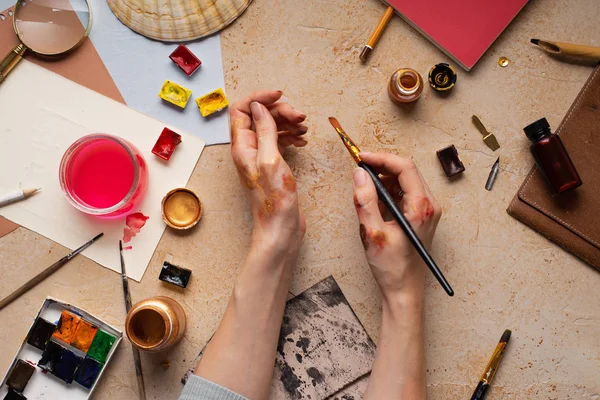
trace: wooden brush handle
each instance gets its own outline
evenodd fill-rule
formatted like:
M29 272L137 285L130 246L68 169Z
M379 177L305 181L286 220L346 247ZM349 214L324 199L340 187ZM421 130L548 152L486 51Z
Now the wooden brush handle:
M560 42L540 41L538 45L548 52L552 54L575 57L592 61L600 61L600 47L587 46L568 43Z
M0 310L25 293L42 281L55 272L67 262L70 258L66 256L50 266L30 280L23 285L8 296L0 301Z

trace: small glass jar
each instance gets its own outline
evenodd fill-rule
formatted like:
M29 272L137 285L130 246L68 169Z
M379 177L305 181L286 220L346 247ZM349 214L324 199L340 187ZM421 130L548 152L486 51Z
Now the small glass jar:
M176 344L183 336L186 326L186 318L184 310L178 302L171 298L163 296L159 296L144 300L134 305L127 314L125 325L126 334L133 345L141 350L149 352L159 352L164 351Z
M582 181L562 141L558 135L552 133L548 122L545 117L536 121L524 128L527 137L532 142L530 148L540 171L555 195L574 189L582 185Z
M413 69L407 68L402 68L398 70L391 76L388 87L388 93L391 100L395 103L399 105L415 101L419 98L423 90L423 80L420 74Z
M92 215L106 217L117 217L136 210L146 191L148 171L146 163L140 151L128 141L112 135L104 134L92 134L80 138L69 147L63 156L60 164L59 173L60 185L68 200L74 207L83 212Z

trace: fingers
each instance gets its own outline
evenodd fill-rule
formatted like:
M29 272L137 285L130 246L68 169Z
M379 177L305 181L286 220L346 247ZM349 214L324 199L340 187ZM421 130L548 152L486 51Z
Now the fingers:
M231 150L232 158L237 168L241 178L246 179L249 177L256 175L256 155L257 143L256 134L246 127L246 119L250 120L249 116L236 109L232 109L230 113L231 137ZM248 126L251 124L248 121Z
M438 221L441 214L441 209L433 197L427 185L413 161L395 155L384 153L364 153L360 152L360 157L366 163L376 168L382 169L386 172L397 176L398 182L404 193L400 203L407 219L417 227L422 225L429 220Z
M307 125L300 124L278 123L277 125L279 133L282 134L301 136L307 133L308 129Z
M406 197L426 196L424 185L416 165L412 160L404 158L388 153L377 153L361 152L360 156L362 160L373 167L382 169L389 173L398 177L398 181L400 186L404 192Z
M353 177L354 197L354 201L359 221L363 225L369 229L382 229L384 222L379 209L378 201L378 197L375 186L369 175L362 168L357 167L354 172Z
M250 106L252 102L257 102L266 106L270 106L278 101L282 97L283 92L279 90L277 91L257 91L253 92L247 97L239 101L234 104L233 108L237 109L248 115L252 114L251 113Z
M271 113L278 125L285 123L296 124L300 124L306 119L306 115L294 109L290 104L286 103L276 103L267 107Z
M251 114L257 137L258 148L257 153L257 163L263 166L274 165L281 156L278 146L278 137L276 124L271 114L265 106L257 102L252 102L250 105Z

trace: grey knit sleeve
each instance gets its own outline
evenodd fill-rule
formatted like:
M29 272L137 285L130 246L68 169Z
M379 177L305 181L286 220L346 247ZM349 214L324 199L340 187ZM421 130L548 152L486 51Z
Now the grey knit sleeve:
M179 400L248 400L247 398L215 383L193 374L190 374L182 393L179 398Z

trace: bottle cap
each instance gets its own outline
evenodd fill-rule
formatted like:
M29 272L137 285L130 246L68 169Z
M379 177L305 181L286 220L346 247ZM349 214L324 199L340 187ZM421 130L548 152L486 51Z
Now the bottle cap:
M527 126L523 129L526 135L530 140L534 141L539 139L549 133L550 126L546 118L542 118Z
M451 90L454 86L456 82L457 76L456 71L449 65L445 63L440 63L435 65L430 69L428 79L430 85L434 90L439 92L443 92Z

